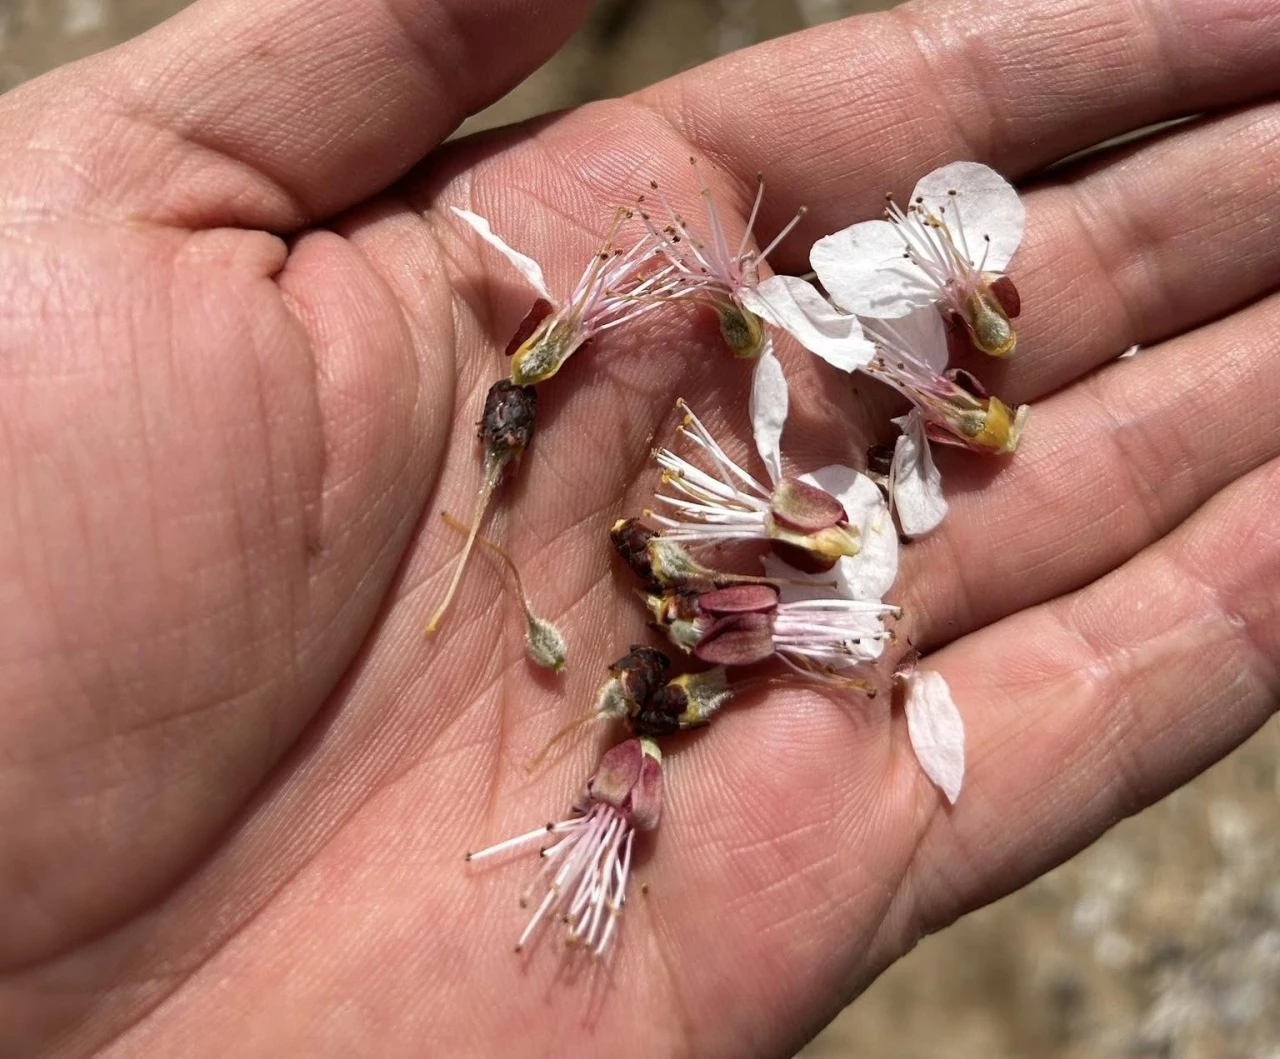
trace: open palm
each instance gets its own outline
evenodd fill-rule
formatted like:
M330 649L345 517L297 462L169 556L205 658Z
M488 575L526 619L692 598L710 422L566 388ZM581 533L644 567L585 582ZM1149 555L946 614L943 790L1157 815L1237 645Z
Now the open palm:
M641 94L434 150L449 130L547 56L587 5L526 0L204 0L153 34L0 99L2 599L0 714L0 1051L5 1055L787 1055L922 934L1029 880L1228 751L1276 709L1280 655L1280 370L1280 106L1280 6L1272 0L920 2L741 52ZM645 458L683 396L745 454L746 367L721 350L713 319L673 309L585 350L540 391L539 432L487 525L522 564L532 596L571 638L570 672L558 680L530 669L521 652L519 611L481 553L439 637L422 636L460 542L436 514L468 512L480 475L473 420L531 297L505 263L446 215L448 204L475 209L567 291L613 211L657 177L693 217L699 208L688 156L705 158L721 210L741 224L760 169L769 181L760 237L810 208L772 264L799 273L815 237L865 217L943 160L973 157L1018 180L1106 137L1195 112L1208 116L1044 178L1027 192L1028 236L1011 269L1024 296L1018 360L986 367L1000 396L1036 406L1020 451L1008 462L942 456L952 512L939 534L906 550L897 589L908 634L947 677L968 723L970 773L959 806L948 812L916 768L890 703L801 690L756 695L668 753L665 822L641 858L618 949L603 965L563 958L554 943L515 957L525 864L466 868L461 853L563 813L608 739L585 735L530 776L523 767L551 733L586 708L608 662L643 635L642 616L606 547L609 522L643 507L656 479ZM797 471L858 458L880 397L782 343L795 409L783 446Z

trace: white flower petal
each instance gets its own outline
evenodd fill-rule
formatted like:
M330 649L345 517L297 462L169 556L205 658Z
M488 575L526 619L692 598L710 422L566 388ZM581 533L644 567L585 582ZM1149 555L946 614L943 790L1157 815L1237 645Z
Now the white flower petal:
M888 506L879 487L869 477L854 469L839 465L832 465L802 476L801 480L818 486L835 496L844 508L850 524L858 528L860 535L860 552L855 556L842 558L827 576L837 579L837 594L846 598L862 600L882 600L894 584L898 567L898 538Z
M851 372L867 364L875 352L872 344L863 337L862 328L856 317L838 311L809 283L796 277L775 276L763 281L754 288L745 288L738 294L744 306L772 325L789 332L806 348L839 369Z
M931 532L943 521L949 506L942 493L940 473L933 461L922 417L916 409L896 421L904 430L895 445L889 476L890 494L903 534L917 538Z
M811 249L810 262L833 301L847 311L871 318L897 318L923 306L935 304L937 297L936 288L927 282L923 272L904 256L905 244L895 225L885 220L873 220L856 224L818 240Z
M484 240L504 255L507 259L522 275L541 297L555 305L556 300L548 290L541 268L536 261L514 249L494 234L488 221L483 217L470 211L452 207L453 212L472 227Z
M775 483L782 477L780 441L788 413L789 401L789 390L781 365L772 350L772 340L766 337L764 348L755 365L749 402L749 412L754 438L759 454L767 469L771 481Z
M949 356L946 329L941 313L933 305L915 310L900 318L867 324L873 338L885 345L884 358L892 366L896 359L904 359L940 375L948 366Z
M940 788L951 804L955 803L961 791L965 769L965 738L964 723L945 679L938 672L917 670L905 678L906 688L905 709L910 740L918 763L932 782Z
M959 161L935 170L919 180L911 201L921 198L926 209L943 219L956 237L961 251L967 250L975 266L991 272L1004 272L1023 237L1025 225L1025 208L1015 188L998 173L989 167L976 162Z

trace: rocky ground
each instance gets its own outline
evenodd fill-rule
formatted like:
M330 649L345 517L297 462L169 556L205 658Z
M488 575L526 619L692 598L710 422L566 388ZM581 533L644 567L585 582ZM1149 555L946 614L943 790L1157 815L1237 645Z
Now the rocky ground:
M1236 754L1161 804L1114 829L1096 845L1039 882L926 941L882 978L802 1053L809 1059L1105 1059L1280 1059L1280 772L1280 729L1275 721ZM742 45L858 10L891 6L891 0L606 0L557 60L467 127L481 127L628 90ZM0 0L0 87L6 87L142 31L182 5L181 0Z

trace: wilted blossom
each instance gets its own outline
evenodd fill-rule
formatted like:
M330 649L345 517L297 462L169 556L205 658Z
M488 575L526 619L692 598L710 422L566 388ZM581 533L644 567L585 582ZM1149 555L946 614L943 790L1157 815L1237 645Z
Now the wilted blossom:
M649 211L645 196L640 199L640 215L659 251L671 267L658 290L666 300L686 300L708 306L717 313L723 339L735 356L754 360L767 350L768 337L756 314L748 306L750 293L759 281L759 267L805 214L802 208L763 250L751 249L752 232L764 196L764 176L757 174L757 193L742 236L735 250L731 249L711 192L697 166L695 159L691 159L706 209L709 234L706 238L666 202L656 181L651 182L651 195L668 214L664 224L657 223Z
M555 918L566 925L566 944L580 944L597 956L605 954L614 936L625 901L636 833L655 830L661 818L663 796L661 752L649 738L631 738L609 750L602 758L569 819L552 823L466 856L471 862L539 843L543 868L520 898L521 907L534 906L534 912L514 948L521 953L542 922Z
M677 591L645 597L654 621L676 645L705 663L730 666L748 665L776 657L794 669L807 675L820 675L878 659L890 634L884 627L884 618L898 613L897 608L880 602L838 598L814 598L780 602L778 589L768 585L744 585L703 592Z
M932 306L916 309L899 318L859 322L855 317L839 314L814 288L793 277L774 277L761 284L760 294L775 303L774 318L815 354L844 370L859 370L890 385L914 403L913 413L898 422L904 431L896 446L891 474L891 497L905 534L917 537L933 530L947 512L939 475L927 447L930 440L990 454L1003 454L1015 451L1029 413L1027 405L1012 409L984 390L969 373L948 369L949 348L945 320ZM811 314L846 321L845 330L841 338L815 339Z
M705 205L710 235L706 239L664 199L656 182L651 182L652 194L669 217L661 226L652 218L642 197L639 212L663 258L669 263L659 283L650 286L649 296L672 301L686 300L710 307L717 315L723 340L736 358L755 360L750 401L750 418L757 447L774 481L781 476L779 439L788 412L788 385L761 317L772 322L767 305L757 294L759 267L806 213L803 207L763 250L751 249L752 233L764 196L763 174L757 174L757 192L744 231L735 251L731 249L711 191L703 179L695 160L691 158Z
M570 296L561 302L550 293L538 262L516 250L495 235L486 219L472 212L454 207L453 211L515 267L539 296L507 348L512 360L511 380L518 385L535 384L553 376L571 355L595 335L638 318L661 304L644 296L665 274L652 272L649 257L652 245L647 236L624 252L616 247L615 240L620 225L631 213L620 209L600 251L592 258Z
M1016 287L1004 271L1023 237L1026 212L1016 190L994 170L975 162L955 162L929 173L918 182L906 211L890 198L885 219L861 222L817 241L811 251L810 262L835 305L864 318L898 318L928 305L940 310L950 323L963 328L976 348L993 356L1010 356L1016 348L1016 335L1010 321L1020 313L1020 300Z
M880 489L870 478L848 467L833 465L800 477L799 482L834 498L846 515L846 523L859 541L858 551L818 573L794 568L776 555L764 556L768 582L756 584L663 585L645 595L652 617L674 643L701 660L714 664L745 665L773 656L807 675L818 675L879 659L890 636L884 620L899 613L896 607L881 602L897 577L898 539Z
M714 569L696 561L685 547L635 518L625 518L615 521L610 531L611 541L620 556L646 588L657 590L665 588L694 588L709 589L737 583L769 583L771 578L731 573Z
M816 569L828 568L842 557L856 555L859 549L857 529L849 524L844 509L833 495L802 478L782 477L768 490L729 457L683 400L678 407L686 414L678 432L699 450L712 470L708 471L665 448L654 449L653 456L663 471L662 484L671 491L654 495L673 514L645 513L660 526L664 539L694 545L759 540L783 546L801 562L811 562Z
M494 491L508 468L518 465L531 440L536 420L537 398L533 386L521 386L506 380L500 380L491 386L487 393L478 434L484 446L484 466L482 480L467 537L445 596L428 622L427 633L435 633L460 584L468 559L478 535L480 525Z

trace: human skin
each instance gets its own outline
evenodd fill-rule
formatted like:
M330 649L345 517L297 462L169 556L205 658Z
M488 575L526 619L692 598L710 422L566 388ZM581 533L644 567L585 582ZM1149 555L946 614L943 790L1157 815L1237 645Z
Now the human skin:
M1280 5L1274 0L924 0L742 51L640 93L439 148L451 129L547 58L587 8L585 0L204 0L142 39L32 82L0 99L0 497L0 1054L16 1056L787 1056L923 935L1031 880L1230 751L1276 710L1280 653L1280 294ZM640 854L617 949L603 965L567 956L553 936L522 958L512 954L530 862L467 867L461 853L563 815L610 737L588 733L525 772L541 743L589 704L608 662L644 636L643 615L605 540L611 520L643 509L657 479L646 460L652 437L669 438L683 396L743 459L749 369L720 348L713 318L672 309L582 351L541 390L537 436L485 525L521 564L531 596L571 639L570 672L556 679L531 670L520 649L522 619L497 565L480 552L438 637L423 637L460 543L438 512L468 513L481 468L473 422L532 294L445 209L473 208L567 291L613 213L656 177L695 220L701 210L687 158L697 154L730 226L740 230L760 170L767 176L762 243L804 203L810 211L771 264L798 273L814 238L863 218L943 161L976 158L1021 181L1066 155L1143 125L1199 112L1204 117L1029 182L1027 236L1011 268L1023 296L1017 359L980 367L1003 399L1034 404L1019 453L1005 461L939 452L951 513L938 534L905 549L894 598L907 611L900 629L948 679L967 723L969 772L959 804L947 810L917 768L891 702L798 688L749 695L700 736L668 746L664 823ZM794 399L784 446L798 471L854 460L896 405L780 341Z

